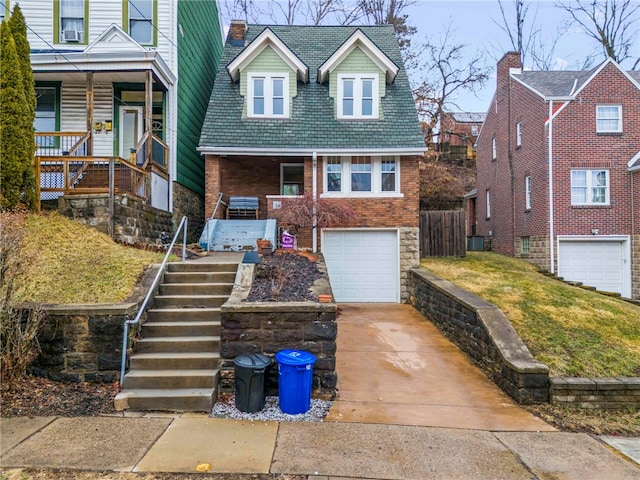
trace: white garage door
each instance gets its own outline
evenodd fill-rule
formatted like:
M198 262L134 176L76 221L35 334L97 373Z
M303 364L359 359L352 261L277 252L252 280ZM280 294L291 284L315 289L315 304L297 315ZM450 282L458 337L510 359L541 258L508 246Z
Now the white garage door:
M397 231L365 230L331 230L324 232L322 243L322 252L325 258L333 293L337 302L399 302L399 277L398 244Z
M616 292L626 296L631 294L627 291L625 279L626 272L625 251L624 241L576 240L560 240L558 256L558 275L566 280L582 282L584 285L591 286L603 291Z

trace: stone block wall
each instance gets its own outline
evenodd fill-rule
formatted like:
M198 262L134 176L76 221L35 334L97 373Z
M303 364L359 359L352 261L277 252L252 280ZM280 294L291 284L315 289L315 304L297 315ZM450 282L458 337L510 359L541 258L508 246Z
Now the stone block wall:
M146 270L142 280L131 297L121 304L111 305L66 305L48 306L44 308L46 317L44 325L38 337L42 352L30 368L32 374L58 381L85 382L113 382L119 380L121 364L123 325L125 320L135 318L137 311L157 272L157 266L152 266Z
M313 394L314 398L335 399L337 379L335 358L337 329L335 304L295 303L278 302L274 304L247 303L243 305L226 305L222 307L221 364L220 391L230 393L235 389L234 360L237 356L255 353L264 354L274 359L274 364L270 370L270 375L267 382L268 394L277 395L278 372L275 363L275 354L282 349L304 350L311 353L317 358L313 370Z
M188 243L195 243L199 241L200 235L204 228L205 218L204 197L174 181L173 200L173 223L178 226L183 216L187 216L188 220Z
M146 205L143 200L136 197L124 194L118 194L114 198L113 239L117 241L132 244L138 243L155 244L159 241L161 232L166 232L172 237L174 230L173 222L171 213ZM89 194L85 195L71 195L59 197L58 202L58 209L60 213L81 223L93 227L106 234L109 232L109 200L107 194Z
M549 398L549 371L547 366L536 361L532 356L502 312L495 306L421 269L410 270L410 292L409 303L437 326L486 373L501 388L517 402L523 404L530 404L547 402Z
M635 408L640 408L640 377L628 378L562 378L551 378L550 398L552 403L565 404L571 404L584 408L617 409L630 407Z

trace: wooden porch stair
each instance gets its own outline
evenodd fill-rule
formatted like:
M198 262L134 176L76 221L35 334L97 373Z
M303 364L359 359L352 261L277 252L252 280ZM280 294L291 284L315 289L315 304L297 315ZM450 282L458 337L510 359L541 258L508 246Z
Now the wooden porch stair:
M147 311L147 320L142 326L140 340L135 344L130 360L130 369L124 378L123 389L115 398L115 410L126 410L211 411L217 395L220 360L220 306L226 301L232 290L238 263L211 263L202 261L187 263L170 263L153 302L153 307Z

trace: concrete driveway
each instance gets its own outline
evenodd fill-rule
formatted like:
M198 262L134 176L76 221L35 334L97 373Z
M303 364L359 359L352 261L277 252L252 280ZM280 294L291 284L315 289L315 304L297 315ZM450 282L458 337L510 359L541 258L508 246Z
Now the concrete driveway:
M337 349L338 395L325 421L426 426L496 431L551 431L555 429L520 407L501 390L431 323L409 305L393 304L339 304Z

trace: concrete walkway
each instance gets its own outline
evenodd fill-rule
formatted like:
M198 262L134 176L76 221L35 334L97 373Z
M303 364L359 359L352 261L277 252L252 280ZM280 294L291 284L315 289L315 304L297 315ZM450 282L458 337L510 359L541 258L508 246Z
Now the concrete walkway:
M309 479L345 478L370 479L490 479L637 480L640 476L640 466L596 438L587 435L556 432L504 432L378 424L348 423L257 422L210 418L205 415L186 414L138 417L36 418L0 418L0 430L2 434L0 464L3 469L21 467L133 472L160 472L275 473L308 475ZM625 439L629 444L634 443L637 452L640 439Z

